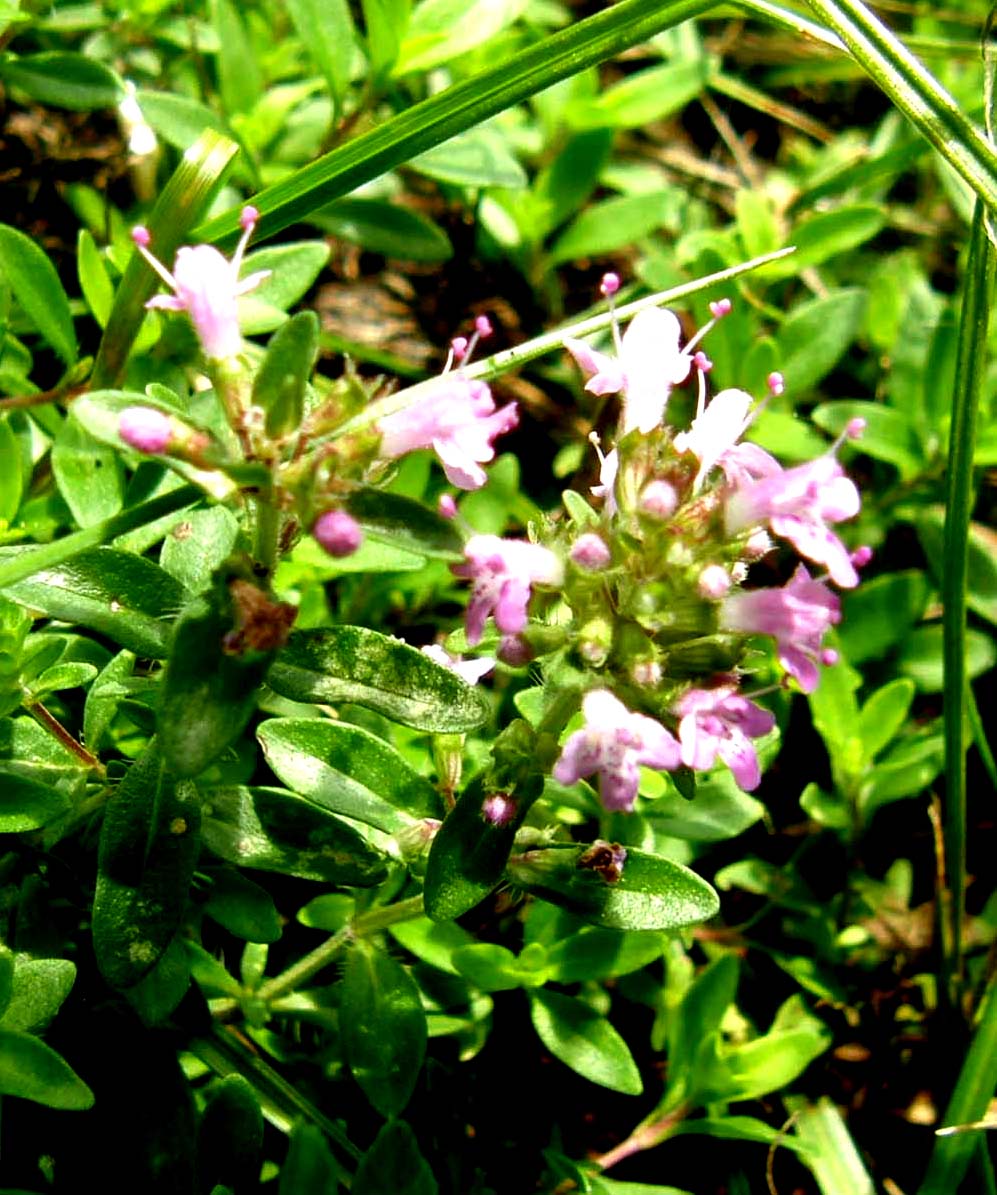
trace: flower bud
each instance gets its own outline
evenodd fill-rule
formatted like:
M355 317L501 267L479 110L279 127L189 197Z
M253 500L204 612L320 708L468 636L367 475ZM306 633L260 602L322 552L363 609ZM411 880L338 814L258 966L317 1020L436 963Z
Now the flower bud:
M509 634L501 637L497 651L498 658L504 663L511 667L522 667L529 663L534 657L534 653L521 635Z
M650 517L663 520L669 518L675 511L678 505L678 496L676 490L669 482L659 479L651 482L645 487L641 494L639 506L640 511Z
M339 558L351 555L360 547L363 537L362 529L351 516L342 510L330 510L319 516L312 528L312 534L325 551L334 557Z
M483 800L481 812L484 820L495 826L501 827L507 825L515 819L518 809L517 803L510 795L503 793L491 793Z
M578 651L585 662L594 667L600 667L605 664L613 643L613 628L608 619L600 617L589 620L579 631Z
M126 444L140 452L157 455L166 452L173 439L173 427L169 417L156 409L143 407L130 407L122 411L119 417L118 431L121 438Z
M700 574L697 583L697 589L701 596L708 599L719 599L725 596L731 586L731 579L728 573L721 565L713 564L705 567Z
M583 534L575 541L570 550L569 555L573 563L583 570L591 572L602 570L611 562L612 554L609 548L603 539L595 533L588 532Z
M445 493L440 495L437 505L437 509L441 517L451 520L457 517L458 511L455 500L451 495Z
M662 671L660 664L655 660L638 660L631 667L631 677L635 684L647 688L655 688L661 683Z

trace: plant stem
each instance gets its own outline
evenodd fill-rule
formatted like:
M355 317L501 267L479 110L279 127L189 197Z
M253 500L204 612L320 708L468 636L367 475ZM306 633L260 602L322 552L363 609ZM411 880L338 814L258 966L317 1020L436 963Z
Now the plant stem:
M657 1118L645 1121L621 1143L605 1153L592 1160L604 1171L639 1152L655 1147L665 1141L686 1115L687 1109L682 1106Z
M333 961L345 945L356 938L366 936L390 925L419 917L424 910L422 894L360 915L332 936L328 940L280 974L259 987L257 995L260 1000L267 1002L298 988L316 975Z
M0 562L0 590L25 579L40 571L51 568L86 550L100 545L121 534L192 505L202 497L202 491L194 485L183 485L167 493L45 545L22 551Z
M95 772L102 780L106 775L106 770L102 762L85 748L58 720L39 700L25 705L26 710L68 751L78 758L86 768Z

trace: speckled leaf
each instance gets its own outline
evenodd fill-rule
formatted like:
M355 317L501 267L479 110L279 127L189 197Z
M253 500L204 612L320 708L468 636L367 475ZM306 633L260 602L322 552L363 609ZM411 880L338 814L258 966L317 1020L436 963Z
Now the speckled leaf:
M214 854L234 864L332 884L367 887L380 882L386 875L385 860L354 828L319 806L292 793L269 787L222 786L204 789L202 841Z
M60 430L51 452L52 469L60 493L80 527L88 527L118 513L122 507L124 496L124 474L119 454L100 442L73 419L67 419Z
M93 943L99 969L111 985L121 990L135 985L154 967L171 942L181 922L198 853L200 809L197 791L191 783L177 780L167 771L158 745L154 740L141 758L129 770L106 807L100 842L97 882L93 908Z
M183 587L156 565L140 556L99 546L5 588L5 594L20 604L61 621L84 626L104 634L140 656L158 658L166 654L170 628L166 620L175 615L185 599Z
M81 1110L91 1107L94 1101L92 1092L75 1073L60 1055L35 1036L0 1028L0 1095L9 1095L31 1100L49 1107L64 1110Z
M160 555L160 565L192 594L197 595L206 589L213 573L233 551L239 532L238 520L226 506L211 506L206 508L192 511L174 525L164 539Z
M483 694L409 645L377 632L358 627L334 627L293 633L268 673L267 681L275 691L296 701L329 703L352 702L369 708L405 725L436 733L461 733L479 726L487 717L487 704Z
M0 833L17 833L40 828L67 812L71 807L70 799L66 794L46 784L18 776L6 776L3 780L3 801L0 807Z
M618 878L607 878L598 868L586 865L587 846L527 851L508 860L508 876L512 883L553 903L569 909L594 924L620 929L673 929L707 920L717 912L720 902L713 888L692 871L672 861L628 847Z
M581 1000L551 991L542 990L530 992L531 1019L540 1039L551 1053L577 1073L595 1083L629 1095L639 1095L643 1089L641 1077L627 1044L610 1022Z
M261 725L257 733L270 767L288 787L327 809L374 826L388 833L395 833L421 817L442 818L443 808L439 795L430 782L416 773L390 745L376 736L351 724L314 719L271 719Z

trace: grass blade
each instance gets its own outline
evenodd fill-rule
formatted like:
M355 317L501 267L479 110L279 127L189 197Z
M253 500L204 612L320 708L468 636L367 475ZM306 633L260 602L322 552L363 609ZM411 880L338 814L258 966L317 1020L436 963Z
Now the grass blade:
M713 0L623 0L611 7L555 33L499 65L452 86L398 114L371 131L339 147L252 198L263 217L259 233L270 236L308 216L314 210L555 83L714 7ZM239 235L238 213L236 208L195 230L195 240L226 244Z

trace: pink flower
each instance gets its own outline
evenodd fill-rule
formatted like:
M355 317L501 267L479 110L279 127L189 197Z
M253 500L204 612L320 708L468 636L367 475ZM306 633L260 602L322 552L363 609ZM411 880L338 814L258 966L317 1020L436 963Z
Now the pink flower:
M564 344L587 377L586 390L597 395L622 392L625 397L621 435L635 429L647 433L660 424L671 388L686 379L691 367L690 356L679 349L681 326L677 317L672 312L659 308L648 308L638 313L626 329L619 344L619 357L614 357L595 351L582 341L566 337Z
M563 582L563 565L559 558L547 548L523 541L505 540L493 535L478 535L471 538L465 546L466 564L450 566L456 575L472 579L473 585L466 616L467 639L471 647L480 642L487 617L493 612L497 628L504 636L514 636L523 631L527 623L527 608L533 583L558 586Z
M691 689L680 698L674 710L680 716L679 733L683 763L697 770L706 770L713 766L717 755L728 765L738 785L745 791L752 791L760 783L760 771L754 746L749 740L768 733L776 725L774 716L738 693L734 686L722 686L709 690Z
M141 452L151 454L162 454L167 450L173 440L173 428L169 417L156 409L143 407L129 407L122 411L119 417L118 432L122 440L131 447Z
M553 769L553 776L560 783L570 785L597 772L600 776L600 795L603 804L608 811L632 811L639 784L639 765L673 770L681 761L681 746L668 731L653 719L630 711L608 690L594 690L585 695L582 705L586 725L568 738Z
M226 260L218 250L209 245L185 246L178 249L172 275L148 250L149 232L140 226L133 230L133 239L140 253L174 293L170 295L157 295L147 303L146 307L188 312L205 354L209 359L220 360L236 356L241 349L242 341L238 323L237 298L258 286L272 271L258 271L240 282L239 275L246 246L258 218L257 209L247 206L240 217L243 232L231 261Z
M800 565L789 582L781 588L753 590L730 595L721 602L720 624L726 629L748 633L768 634L775 638L780 661L787 672L796 678L804 692L813 692L819 681L818 663L822 658L821 647L823 638L831 626L840 621L840 603L838 597L823 583L812 579L804 566Z
M825 566L834 582L844 587L854 587L859 581L847 549L827 525L855 516L860 508L858 491L833 455L826 454L813 461L769 476L750 484L737 486L727 499L725 509L726 530L731 534L767 521L773 533L790 541L799 553L807 559Z
M353 554L359 548L363 538L362 530L356 520L343 510L330 510L320 515L312 527L312 534L321 547L333 557L342 558Z
M433 448L442 463L448 480L461 489L478 489L485 483L486 475L480 464L494 459L493 439L517 426L518 416L516 404L511 402L497 411L489 388L486 384L455 373L442 376L437 388L426 397L380 420L381 452L387 458L394 459L417 449Z
M437 663L458 675L467 685L474 685L488 673L494 669L496 659L489 657L472 658L464 660L457 656L452 656L439 644L426 645L420 649L422 653Z

